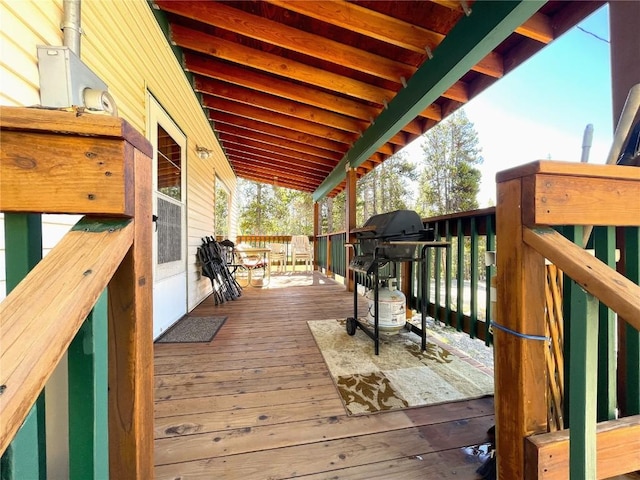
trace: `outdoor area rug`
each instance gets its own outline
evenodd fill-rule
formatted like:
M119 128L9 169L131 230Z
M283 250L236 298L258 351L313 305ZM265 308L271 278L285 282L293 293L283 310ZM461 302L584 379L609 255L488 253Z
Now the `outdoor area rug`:
M427 348L423 353L420 348L420 336L404 330L394 335L381 334L379 356L374 355L374 342L359 327L353 337L346 332L346 319L307 322L344 402L347 412L351 415L421 406L481 397L494 394L493 377L457 357L441 346L427 340Z
M191 343L210 342L224 323L227 317L217 317L184 317L167 330L161 337L156 340L156 343Z

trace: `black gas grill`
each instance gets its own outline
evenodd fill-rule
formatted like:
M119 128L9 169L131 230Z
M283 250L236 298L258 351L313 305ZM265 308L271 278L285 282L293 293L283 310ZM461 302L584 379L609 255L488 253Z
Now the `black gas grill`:
M416 253L416 246L421 242L434 241L434 233L432 229L424 229L422 221L417 212L409 210L399 210L371 216L362 227L350 231L356 235L357 243L356 254L350 263L350 268L355 271L363 273L372 273L376 263L385 263L391 261L413 261Z
M398 210L392 212L371 216L362 227L350 230L356 237L354 256L348 267L354 272L354 316L346 319L346 328L349 335L354 335L359 326L375 343L375 354L379 354L379 333L378 290L382 282L396 276L396 265L401 262L417 262L422 264L421 275L426 276L426 253L429 248L438 247L448 247L450 243L434 240L434 230L425 228L417 212L408 210ZM374 290L374 320L373 331L362 321L358 318L358 284L359 280ZM406 328L422 337L421 348L426 350L426 315L425 292L423 292L421 309L422 319L421 328L407 322ZM390 266L381 273L381 267L386 265ZM422 281L423 289L426 282Z

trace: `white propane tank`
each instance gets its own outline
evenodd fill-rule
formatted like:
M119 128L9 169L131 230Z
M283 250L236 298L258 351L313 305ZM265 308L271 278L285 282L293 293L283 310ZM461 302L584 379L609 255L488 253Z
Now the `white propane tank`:
M378 289L378 326L380 332L391 334L396 334L406 325L406 299L404 294L396 288L396 279L390 279L387 287L383 286ZM371 327L374 327L375 290L370 290L364 295L368 302L368 306L367 321Z

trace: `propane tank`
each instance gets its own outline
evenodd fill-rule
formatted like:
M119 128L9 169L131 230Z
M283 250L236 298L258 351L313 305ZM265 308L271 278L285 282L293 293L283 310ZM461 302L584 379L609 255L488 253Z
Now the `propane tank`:
M392 334L398 333L406 324L406 300L405 296L401 291L397 290L396 283L396 279L390 279L382 284L378 290L378 326L380 331L385 333ZM369 290L364 297L368 300L368 308L367 321L372 328L374 326L375 290Z

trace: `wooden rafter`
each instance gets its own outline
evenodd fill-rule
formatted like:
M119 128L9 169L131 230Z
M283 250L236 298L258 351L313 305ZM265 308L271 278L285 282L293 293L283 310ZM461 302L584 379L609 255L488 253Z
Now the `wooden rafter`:
M483 10L481 3L472 1L436 0L429 2L403 2L383 0L253 0L201 1L153 0L152 4L165 15L170 40L182 53L180 61L193 78L193 85L210 117L224 148L232 145L234 156L228 158L237 175L249 175L239 167L260 149L259 157L275 160L263 166L284 185L283 177L296 174L277 161L283 158L325 159L335 168L343 158L353 158L352 149L372 140L367 131L376 131L375 145L357 153L359 178L416 139L604 3L600 0L548 2L508 32L507 38L460 68L458 78L452 79L443 71L438 74L448 79L438 87L438 94L417 108L401 103L404 110L411 108L411 113L392 123L394 132L386 132L381 143L378 134L395 99L402 96L424 65L443 48L455 26ZM318 191L324 171L320 169L308 177ZM336 177L334 190L324 193L333 196L344 188L344 182ZM291 183L308 192L308 184ZM455 41L466 44L468 39L461 37Z

